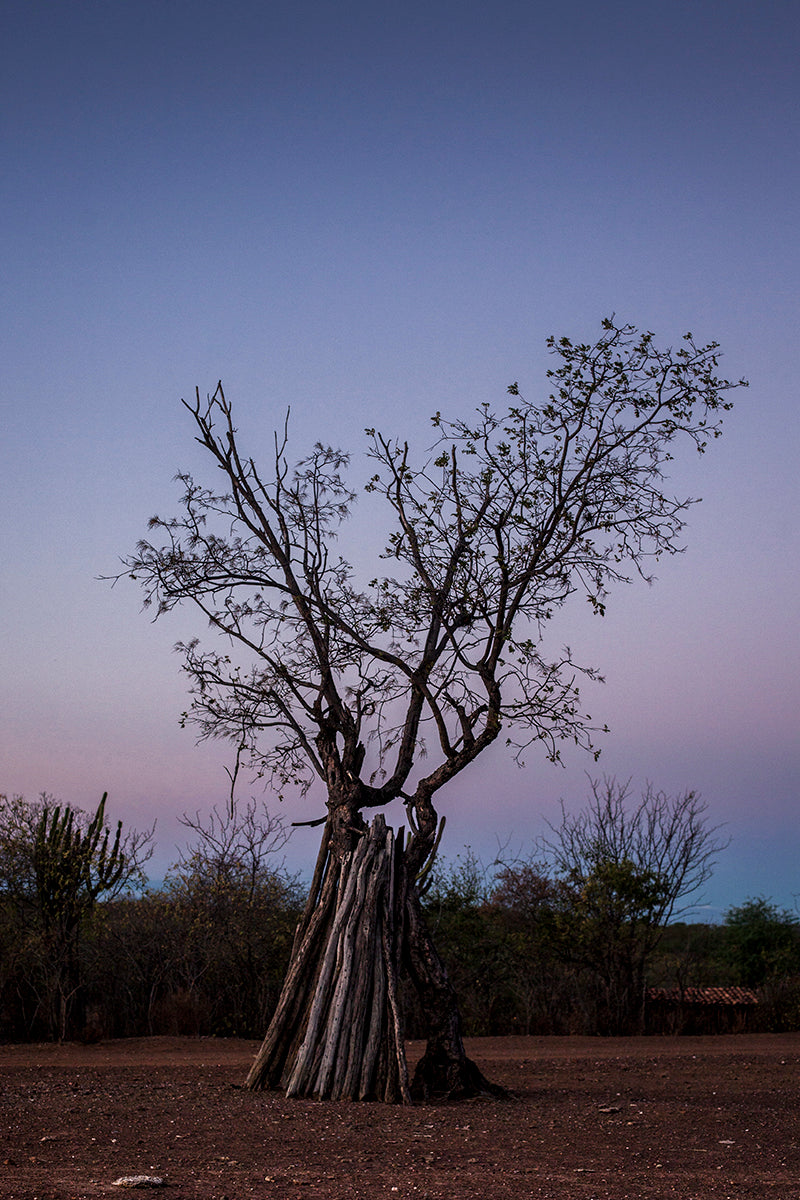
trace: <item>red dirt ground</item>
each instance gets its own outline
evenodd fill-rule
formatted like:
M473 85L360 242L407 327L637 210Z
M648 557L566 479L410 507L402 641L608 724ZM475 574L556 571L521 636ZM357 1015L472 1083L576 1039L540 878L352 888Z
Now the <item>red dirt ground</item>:
M4 1200L88 1200L95 1197L162 1196L167 1200L350 1200L456 1200L541 1197L553 1200L731 1200L800 1199L800 1034L671 1039L508 1038L472 1040L467 1049L489 1078L513 1090L514 1100L484 1100L409 1108L288 1100L277 1094L249 1094L241 1085L258 1044L232 1040L157 1038L110 1042L92 1046L0 1046L0 1197ZM141 1174L162 1176L166 1187L131 1191L113 1185L117 1177ZM421 1047L409 1047L412 1062Z

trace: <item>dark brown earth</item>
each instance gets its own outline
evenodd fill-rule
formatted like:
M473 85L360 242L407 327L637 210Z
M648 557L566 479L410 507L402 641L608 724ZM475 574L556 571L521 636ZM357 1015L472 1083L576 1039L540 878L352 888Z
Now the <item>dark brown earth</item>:
M287 1100L276 1094L250 1094L241 1086L257 1043L231 1040L154 1038L80 1046L0 1046L0 1197L4 1200L73 1200L113 1196L163 1196L167 1200L237 1200L256 1196L267 1200L368 1197L372 1200L451 1200L542 1197L564 1200L647 1200L670 1197L686 1200L800 1200L800 1034L673 1039L508 1038L471 1040L467 1048L489 1078L514 1090L514 1100L484 1100L409 1108ZM168 1186L136 1192L113 1186L117 1177L142 1174L162 1176ZM421 1048L410 1046L412 1061Z

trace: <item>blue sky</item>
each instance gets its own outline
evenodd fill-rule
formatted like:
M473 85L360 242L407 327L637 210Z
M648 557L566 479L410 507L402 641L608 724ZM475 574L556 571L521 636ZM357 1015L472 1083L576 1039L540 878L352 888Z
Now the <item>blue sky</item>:
M368 474L360 453L367 424L427 445L430 413L466 414L485 400L501 405L513 379L530 398L543 388L548 333L593 337L609 312L675 342L684 331L723 343L725 373L752 380L707 457L676 462L674 487L705 498L691 513L684 555L661 566L659 583L616 592L603 622L572 609L552 633L601 669L608 682L589 695L591 712L611 725L598 769L576 753L561 770L533 760L519 773L498 748L442 800L449 857L468 843L487 861L502 843L524 851L557 815L559 798L578 808L590 768L673 791L697 787L732 840L706 893L712 912L761 893L789 906L800 893L798 686L797 390L800 23L790 2L559 3L211 3L183 0L47 3L6 0L0 11L2 174L2 498L0 790L33 796L44 790L88 809L108 789L112 816L141 827L158 817L157 875L175 856L179 815L225 799L224 750L195 743L177 724L187 698L172 643L202 628L189 615L151 626L133 584L100 584L145 531L148 516L176 508L175 471L205 469L179 400L223 380L246 444L258 458L289 405L298 457L317 438L352 449L356 484ZM290 844L290 865L309 869L316 838L304 830ZM289 820L318 815L318 797L284 805Z

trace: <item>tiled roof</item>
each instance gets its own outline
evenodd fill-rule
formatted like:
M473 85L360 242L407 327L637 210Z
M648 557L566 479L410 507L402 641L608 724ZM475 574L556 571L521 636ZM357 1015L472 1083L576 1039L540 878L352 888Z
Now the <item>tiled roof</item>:
M707 1004L721 1004L730 1005L758 1003L758 996L752 989L741 987L688 987L683 989L677 988L647 988L647 1001L664 1001L674 1003Z

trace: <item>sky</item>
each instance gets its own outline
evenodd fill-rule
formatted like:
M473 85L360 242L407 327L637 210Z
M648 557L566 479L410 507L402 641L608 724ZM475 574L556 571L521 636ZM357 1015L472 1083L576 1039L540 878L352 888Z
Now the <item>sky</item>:
M319 439L351 450L356 490L366 481L365 425L428 446L433 412L466 417L482 402L502 407L512 380L529 399L544 393L548 334L592 340L611 312L673 345L685 331L723 345L722 373L751 380L708 455L685 454L674 465L673 488L704 500L690 511L685 553L660 565L658 583L615 590L603 620L572 606L553 626L553 649L567 643L607 679L584 693L593 716L609 725L598 765L576 750L557 768L532 755L520 771L498 745L439 797L448 821L442 852L452 860L468 845L484 861L529 852L561 811L585 805L590 772L678 793L697 788L728 845L695 913L713 918L754 895L794 909L800 901L798 515L798 365L800 24L794 2L589 0L403 3L167 0L2 0L0 7L1 258L0 793L53 796L92 811L107 789L110 818L141 829L158 820L151 877L159 878L187 839L178 817L226 802L228 751L178 727L188 697L173 643L206 630L190 612L152 624L134 583L107 584L155 514L177 512L177 470L211 478L180 400L224 383L247 451L263 458L288 408L297 458ZM309 874L319 832L302 829L289 841L287 866ZM320 796L266 801L289 822L320 816Z

